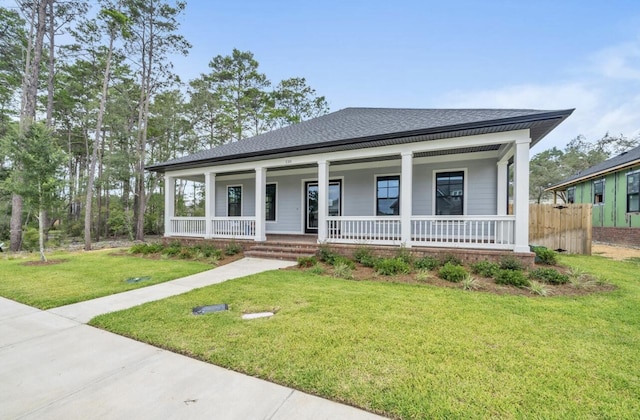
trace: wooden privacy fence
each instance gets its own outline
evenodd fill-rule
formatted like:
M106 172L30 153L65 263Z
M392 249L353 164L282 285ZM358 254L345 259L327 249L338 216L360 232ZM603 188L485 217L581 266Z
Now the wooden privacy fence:
M591 255L592 229L592 204L565 204L561 205L549 204L530 204L529 233L529 242L533 245L544 246L551 249L574 254L582 254Z

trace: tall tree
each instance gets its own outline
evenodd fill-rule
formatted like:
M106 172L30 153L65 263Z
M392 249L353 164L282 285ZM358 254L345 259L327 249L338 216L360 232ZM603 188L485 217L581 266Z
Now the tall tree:
M329 110L328 104L324 96L317 96L316 91L308 85L305 78L294 77L281 81L276 88L273 93L275 100L275 118L277 125L281 127L299 122L326 114Z
M147 202L145 192L145 168L146 158L149 108L153 94L174 77L170 71L172 65L168 61L168 54L178 53L186 55L191 46L183 36L178 34L179 24L177 18L184 10L186 3L178 1L173 5L160 0L127 0L128 15L131 20L131 28L132 36L128 44L131 52L138 55L137 62L139 66L140 96L138 107L138 121L136 134L135 205L135 239L144 240L144 215Z
M20 135L24 134L28 129L35 119L39 78L43 47L43 42L46 29L46 13L47 7L52 0L35 0L31 2L18 2L21 8L29 18L30 29L25 57L20 118ZM13 193L12 198L12 212L10 228L10 250L15 251L20 250L22 237L22 221L23 199L19 194Z
M13 164L14 168L6 182L8 189L24 198L26 204L37 212L39 224L39 247L41 260L46 261L44 250L44 225L45 221L44 214L58 195L57 191L60 184L60 169L65 159L62 150L52 141L50 131L41 123L32 123L27 130L22 133L16 133L12 136L7 137L8 142L5 146Z
M230 56L219 55L213 58L209 64L211 71L207 76L211 83L213 91L218 98L224 116L222 123L232 135L232 139L238 141L248 136L255 124L255 120L263 118L259 113L265 108L260 105L260 101L264 101L267 97L261 94L270 84L265 74L258 72L259 65L251 52L234 49ZM253 129L253 134L257 134Z
M128 26L128 18L116 9L103 9L100 13L99 17L104 20L108 39L107 53L102 84L102 90L96 123L95 136L89 169L86 193L84 232L85 250L91 250L92 202L96 165L98 158L98 152L101 147L101 136L103 129L102 125L106 105L108 88L110 76L111 62L113 54L115 40L118 35L125 37L129 37Z

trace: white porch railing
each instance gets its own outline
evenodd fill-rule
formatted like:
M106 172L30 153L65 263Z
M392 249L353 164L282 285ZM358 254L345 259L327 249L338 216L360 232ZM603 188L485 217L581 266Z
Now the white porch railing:
M203 237L206 233L206 218L202 217L171 217L171 235L176 236L186 236Z
M504 249L513 249L515 242L515 216L411 216L412 245L419 246L433 246L479 248Z
M515 228L515 216L412 216L411 221L411 234L410 245L415 246L502 249L513 249L515 242L514 234ZM400 217L375 217L340 216L327 218L327 241L334 243L361 243L387 245L397 245L402 243Z
M327 238L327 242L342 243L363 243L389 245L394 244L399 244L401 241L401 224L400 217L392 216L379 216L375 217L361 216L333 216L327 218L328 227Z
M255 217L216 217L211 219L211 236L214 238L225 238L248 239L254 239L255 235Z

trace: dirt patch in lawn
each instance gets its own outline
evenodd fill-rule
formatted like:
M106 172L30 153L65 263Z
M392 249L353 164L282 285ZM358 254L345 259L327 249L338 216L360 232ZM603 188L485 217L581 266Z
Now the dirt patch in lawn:
M402 274L388 276L379 274L372 268L356 264L356 268L352 272L352 278L344 280L351 281L371 281L427 285L457 289L464 289L462 284L446 281L437 276L437 271L429 271L421 277L418 273ZM549 296L578 296L615 290L617 286L606 283L599 283L595 278L582 283L579 287L569 283L561 285L545 284ZM476 281L472 291L491 293L499 295L516 295L530 297L542 297L525 288L520 288L513 286L497 284L494 279L473 275ZM322 268L322 273L329 276L333 275L334 270L333 266L323 263L317 265ZM553 268L564 274L569 274L569 269L562 266L541 266L545 268ZM285 270L298 270L305 271L314 269L295 267L285 268ZM469 271L468 267L464 267Z
M43 261L29 261L22 263L22 265L27 266L46 266L60 264L68 261L64 259L49 259L51 260Z
M636 248L632 248L615 246L596 243L592 243L592 255L597 255L612 259L621 261L629 259L636 260L640 259L640 249Z

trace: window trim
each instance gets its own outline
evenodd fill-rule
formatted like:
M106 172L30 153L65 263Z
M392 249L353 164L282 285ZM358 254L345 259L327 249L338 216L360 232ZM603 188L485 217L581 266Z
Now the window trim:
M464 167L465 168L438 169L432 170L432 215L437 215L437 199L436 195L437 191L436 189L437 181L437 174L441 173L454 172L463 172L463 212L461 216L466 216L468 213L468 168Z
M244 213L243 205L244 201L244 191L243 184L230 184L226 185L226 211L227 217L243 217ZM240 195L240 216L230 216L229 213L229 190L230 188L234 188L239 186L241 190Z
M593 181L592 184L592 203L594 206L599 205L604 205L606 197L605 196L605 189L606 185L605 178L600 178L598 179ZM596 202L596 183L601 183L602 185L602 193L601 195L602 197L600 202Z
M265 185L265 222L268 223L277 223L278 219L277 217L278 215L278 210L277 212L278 204L277 206L278 198L278 182L267 182ZM266 200L267 188L270 184L275 186L274 202L274 219L272 220L267 219Z
M628 182L629 176L638 176L640 179L640 169L636 169L638 170L631 171L627 173L625 178L626 182L626 213L630 213L635 214L640 213L640 208L636 211L630 211L629 201L629 197L630 195L634 195L638 196L639 201L640 199L640 191L635 193L629 194Z
M373 215L376 217L399 217L401 213L400 204L401 182L402 182L400 173L390 173L386 174L374 174L374 183L373 206ZM379 178L398 178L398 215L378 215L378 182Z

